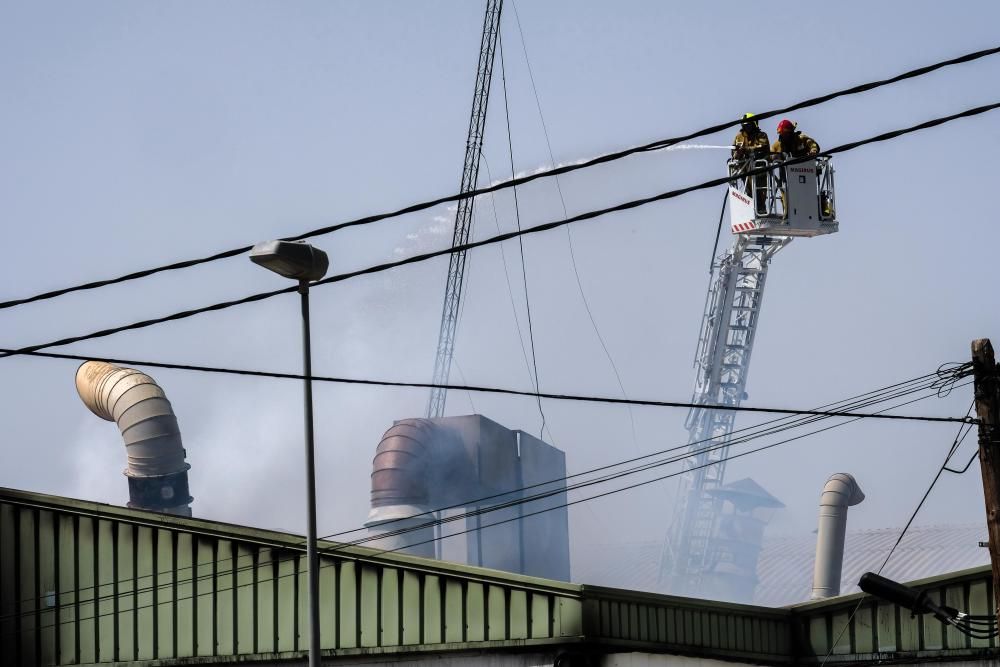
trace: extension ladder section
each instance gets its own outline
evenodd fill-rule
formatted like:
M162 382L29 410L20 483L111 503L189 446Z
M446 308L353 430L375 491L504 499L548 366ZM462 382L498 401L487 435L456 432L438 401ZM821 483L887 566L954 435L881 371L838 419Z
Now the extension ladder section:
M719 258L713 268L713 280L707 298L695 361L697 380L692 402L699 406L690 410L685 425L689 433L688 449L674 510L674 518L661 561L661 583L669 579L671 592L677 594L697 592L701 574L711 569L714 562L711 543L720 502L710 492L722 485L730 435L733 429L735 413L716 406L739 406L744 397L749 366L769 263L774 254L790 242L790 238L740 235L731 249Z

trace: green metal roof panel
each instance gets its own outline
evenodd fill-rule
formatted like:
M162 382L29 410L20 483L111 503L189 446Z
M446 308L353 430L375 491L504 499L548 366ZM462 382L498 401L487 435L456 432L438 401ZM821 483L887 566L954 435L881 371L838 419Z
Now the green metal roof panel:
M305 555L300 536L36 494L0 489L0 665L80 665L157 660L163 665L208 661L278 661L305 655L307 621ZM913 619L892 605L865 600L854 615L860 596L851 596L780 609L724 603L580 585L324 542L320 573L321 646L336 656L458 650L522 651L529 647L591 646L599 650L674 653L765 664L818 662L832 650L832 661L855 662L866 656L966 657L997 653L994 641L971 641L926 618ZM992 613L992 581L988 567L921 582L935 597L971 613Z
M968 638L954 628L944 625L929 615L913 617L908 610L858 593L789 607L802 638L802 658L834 663L854 663L864 660L967 659L984 655L997 656L997 639L980 640ZM991 568L987 566L912 582L907 585L926 591L937 601L974 615L995 615Z

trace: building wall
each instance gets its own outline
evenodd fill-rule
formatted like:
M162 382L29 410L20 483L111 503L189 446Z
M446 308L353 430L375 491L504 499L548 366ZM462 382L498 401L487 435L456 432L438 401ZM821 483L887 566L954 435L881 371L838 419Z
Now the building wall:
M103 511L0 501L0 665L60 665L122 661L283 653L307 650L307 581L302 538L104 506ZM407 646L463 646L476 643L542 641L582 635L578 587L406 557L379 557L370 550L354 548L335 551L320 561L321 645L326 649L367 651ZM337 549L331 542L320 548Z

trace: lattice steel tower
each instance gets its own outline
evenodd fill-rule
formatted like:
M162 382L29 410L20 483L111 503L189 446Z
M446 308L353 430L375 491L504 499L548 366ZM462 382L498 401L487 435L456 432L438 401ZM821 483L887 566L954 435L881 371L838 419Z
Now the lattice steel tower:
M469 125L460 189L460 193L467 193L475 189L478 179L481 150L483 141L494 59L500 24L503 0L487 0L472 108ZM451 253L444 297L432 383L438 385L447 384L451 366L466 264L466 250ZM468 243L472 225L474 198L469 197L458 200L453 235L452 248ZM442 388L432 388L427 409L427 417L441 417L444 413L447 390Z

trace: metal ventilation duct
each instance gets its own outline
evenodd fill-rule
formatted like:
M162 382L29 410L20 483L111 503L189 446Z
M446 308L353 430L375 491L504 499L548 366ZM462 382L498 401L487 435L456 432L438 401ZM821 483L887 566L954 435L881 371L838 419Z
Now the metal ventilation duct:
M88 361L81 365L76 374L76 388L83 402L95 415L117 424L125 442L128 465L124 473L128 479L130 495L129 507L185 516L191 515L187 470L191 467L186 461L176 417L163 389L149 376L135 369L119 367L105 362Z
M465 518L460 531L465 537L465 544L449 553L444 549L439 557L487 567L568 581L569 575L568 520L565 504L565 455L559 450L527 434L508 429L478 414L434 419L406 419L395 422L380 440L373 462L370 512L366 524L372 535L379 537L368 546L428 557L435 557L435 532L432 521L463 509L481 509L515 500L522 502L495 509L484 515ZM532 494L544 495L535 501L525 498Z
M864 500L865 496L853 476L846 473L835 473L829 478L824 487L820 503L814 577L811 598L815 600L839 595L843 561L848 507L856 505Z

